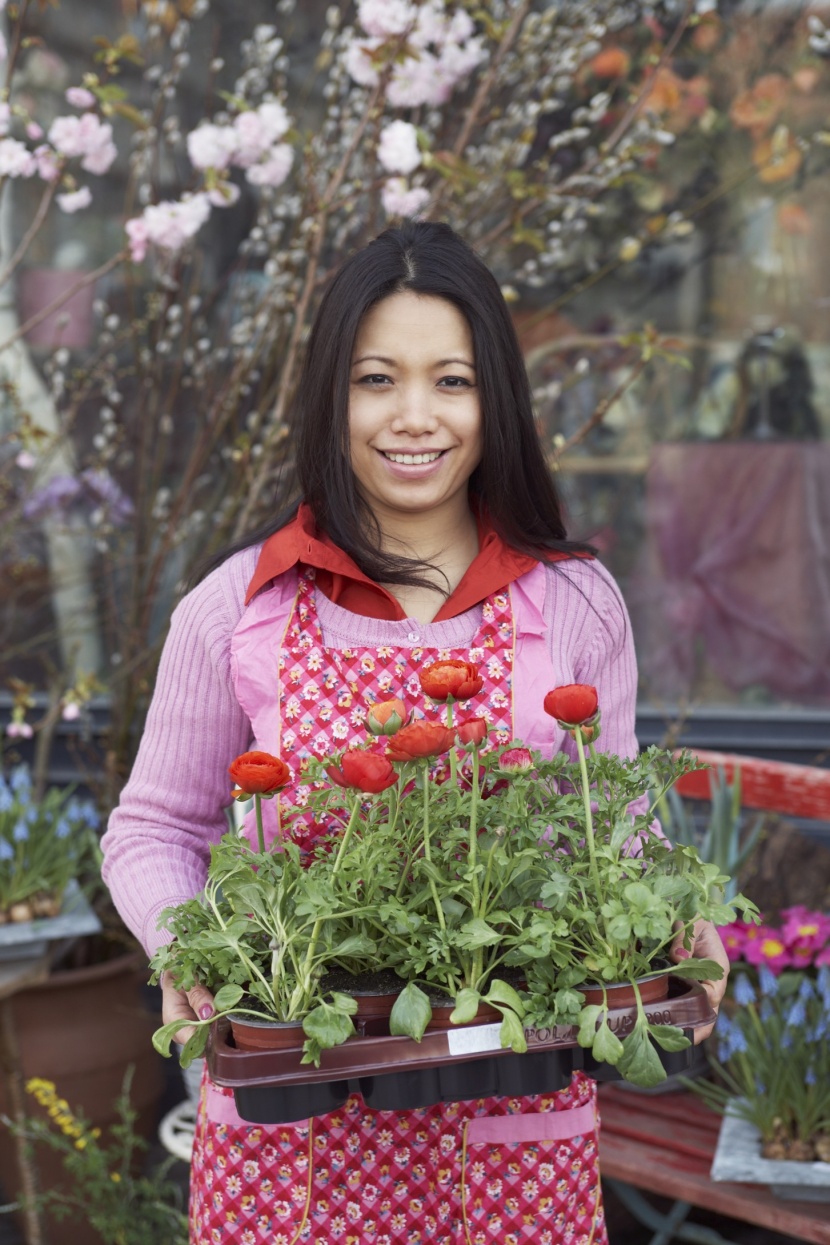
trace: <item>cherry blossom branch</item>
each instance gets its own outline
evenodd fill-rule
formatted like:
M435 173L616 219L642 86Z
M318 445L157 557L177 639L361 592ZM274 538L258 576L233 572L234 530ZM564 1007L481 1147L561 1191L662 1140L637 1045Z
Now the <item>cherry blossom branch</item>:
M56 193L58 182L57 178L47 184L35 215L31 224L21 240L16 250L0 275L0 286L4 285L15 271L25 256L32 242L42 226Z
M551 457L551 464L555 467L567 452L586 438L594 428L601 424L610 409L639 378L647 367L650 357L644 354L632 368L628 375L611 394L601 400L588 420L566 440L555 448Z

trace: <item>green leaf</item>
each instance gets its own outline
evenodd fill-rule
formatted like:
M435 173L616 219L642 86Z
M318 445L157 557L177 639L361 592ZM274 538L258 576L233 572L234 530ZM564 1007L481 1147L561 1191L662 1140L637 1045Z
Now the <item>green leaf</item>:
M463 988L456 997L455 1007L450 1017L451 1024L466 1024L475 1020L477 1014L481 996L478 991L470 988Z
M185 1044L180 1054L180 1065L185 1069L189 1067L193 1059L203 1056L209 1034L209 1026L205 1025L197 1028Z
M647 1030L637 1024L632 1032L622 1043L623 1050L616 1066L626 1080L645 1088L651 1088L663 1082L666 1078L666 1073L654 1048L648 1038Z
M356 1013L358 1009L358 1004L356 999L352 996L336 991L332 993L330 1006L334 1007L338 1011L346 1015L352 1015Z
M217 992L214 998L215 1007L217 1011L226 1011L235 1007L243 996L244 992L241 986L226 984L221 987Z
M596 1032L592 1048L592 1053L597 1060L613 1065L617 1064L623 1052L623 1044L610 1028L605 1018Z
M648 1027L651 1036L665 1051L672 1052L683 1050L690 1046L690 1041L681 1030L675 1026L650 1023Z
M714 960L708 959L698 959L691 957L677 964L673 964L670 971L672 975L702 981L717 981L722 979L724 974L722 966Z
M410 982L397 998L390 1014L390 1034L394 1036L408 1036L419 1042L422 1038L433 1012L427 995L414 983Z
M308 1013L303 1020L303 1029L307 1036L317 1042L320 1049L324 1050L341 1044L356 1032L349 1016L324 1003Z
M497 944L500 940L500 935L481 918L475 918L462 925L455 936L456 945L471 949L475 949L485 946Z
M177 1020L172 1022L169 1022L155 1031L152 1036L152 1043L154 1047L159 1053L165 1057L169 1057L171 1052L171 1046L175 1033L186 1026L186 1022L181 1020Z
M503 1013L503 1019L500 1031L500 1040L503 1048L509 1047L516 1053L525 1053L527 1049L527 1044L522 1023L514 1012L508 1010Z
M579 1045L585 1048L589 1048L593 1046L598 1019L606 1011L601 1005L591 1004L584 1006L580 1014L580 1025L577 1038Z
M521 1019L525 1013L525 1001L519 993L507 983L499 979L493 979L490 984L487 993L484 997L486 1001L496 1005L501 1004L512 1009Z

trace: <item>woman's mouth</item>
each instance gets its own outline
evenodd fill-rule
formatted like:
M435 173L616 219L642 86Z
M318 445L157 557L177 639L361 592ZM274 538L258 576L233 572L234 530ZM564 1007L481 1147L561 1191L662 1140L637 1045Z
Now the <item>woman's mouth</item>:
M435 451L415 453L392 452L380 451L383 456L389 461L403 466L424 465L437 461L446 451L442 450Z

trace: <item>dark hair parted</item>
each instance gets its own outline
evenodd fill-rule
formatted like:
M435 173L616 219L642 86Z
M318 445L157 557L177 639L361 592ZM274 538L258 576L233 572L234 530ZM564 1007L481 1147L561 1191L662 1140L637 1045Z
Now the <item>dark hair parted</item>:
M482 459L469 481L471 496L480 500L496 532L514 549L543 557L545 552L592 552L589 546L568 541L556 489L545 462L534 421L529 383L514 326L496 278L468 244L446 224L414 221L386 230L342 265L324 294L312 328L295 403L298 485L318 524L373 581L388 583L426 583L421 562L382 553L377 523L361 495L350 465L348 421L351 365L359 328L368 310L392 294L406 291L447 300L463 314L471 330L482 419ZM285 522L284 514L269 530L261 530L237 548L264 538Z

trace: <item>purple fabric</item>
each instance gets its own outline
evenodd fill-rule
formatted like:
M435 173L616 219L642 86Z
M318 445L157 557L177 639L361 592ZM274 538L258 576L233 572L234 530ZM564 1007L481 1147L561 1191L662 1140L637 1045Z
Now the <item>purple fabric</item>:
M641 650L640 667L645 687L652 698L693 694L702 656L725 685L736 692L759 685L787 701L825 704L830 693L830 444L740 442L724 444L663 444L654 448L648 473L646 505L647 541L645 570L630 594Z

